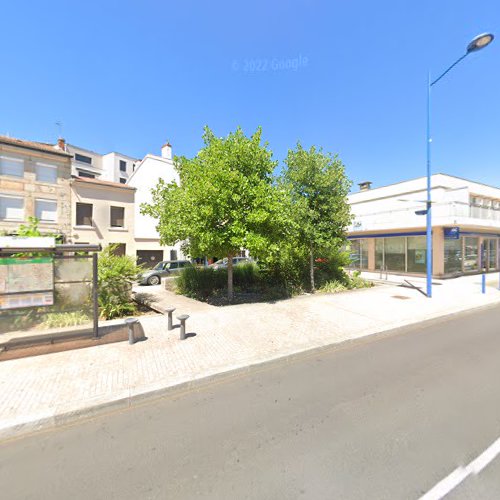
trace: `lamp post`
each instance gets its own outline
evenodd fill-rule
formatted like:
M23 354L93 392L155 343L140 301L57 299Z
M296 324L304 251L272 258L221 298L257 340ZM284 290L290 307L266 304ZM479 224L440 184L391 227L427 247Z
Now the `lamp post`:
M464 54L451 65L435 80L431 80L430 72L428 76L427 95L427 178L426 221L426 270L427 288L426 286L427 297L432 298L432 234L431 193L431 100L431 88L438 82L453 68L459 63L468 55L485 47L493 41L494 35L489 33L485 33L477 36L469 43Z

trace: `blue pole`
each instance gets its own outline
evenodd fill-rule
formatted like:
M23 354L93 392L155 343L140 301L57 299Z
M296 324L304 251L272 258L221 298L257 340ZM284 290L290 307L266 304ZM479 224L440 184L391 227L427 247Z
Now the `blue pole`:
M486 276L484 272L482 275L482 293L485 294L486 292Z
M430 72L428 76L427 95L427 189L426 212L426 271L427 285L426 289L428 298L432 298L432 228L431 205L431 125L431 79Z

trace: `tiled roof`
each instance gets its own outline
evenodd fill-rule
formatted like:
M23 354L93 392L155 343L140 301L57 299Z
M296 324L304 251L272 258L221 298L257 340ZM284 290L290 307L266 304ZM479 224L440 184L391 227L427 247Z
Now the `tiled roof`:
M47 153L54 154L66 157L71 157L72 155L60 149L58 149L56 145L46 143L31 141L23 140L6 136L0 135L0 144L5 144L15 146L22 148L45 152Z
M84 177L72 176L75 181L93 184L112 187L116 188L120 188L130 190L135 190L136 188L125 184L102 180L94 178L90 178Z

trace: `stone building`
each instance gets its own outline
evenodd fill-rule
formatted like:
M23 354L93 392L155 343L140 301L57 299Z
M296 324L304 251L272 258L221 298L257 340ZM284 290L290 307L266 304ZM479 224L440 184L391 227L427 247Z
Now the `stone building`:
M0 232L7 234L16 234L20 225L28 223L29 217L36 217L39 221L39 227L42 233L59 235L64 242L69 240L71 232L71 195L70 188L71 166L71 155L64 150L64 143L52 144L22 140L4 136L0 136Z

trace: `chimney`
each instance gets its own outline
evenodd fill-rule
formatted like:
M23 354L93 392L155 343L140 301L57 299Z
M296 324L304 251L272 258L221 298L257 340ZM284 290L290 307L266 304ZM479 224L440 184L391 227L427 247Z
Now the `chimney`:
M57 143L57 148L63 151L66 151L66 143L64 138L59 137Z
M365 181L358 184L361 192L370 190L372 182L370 181Z
M161 150L161 155L163 158L171 160L172 158L172 147L168 140L162 147Z

